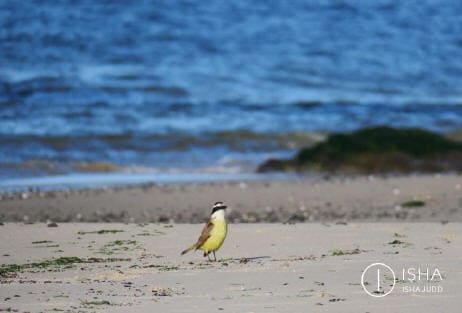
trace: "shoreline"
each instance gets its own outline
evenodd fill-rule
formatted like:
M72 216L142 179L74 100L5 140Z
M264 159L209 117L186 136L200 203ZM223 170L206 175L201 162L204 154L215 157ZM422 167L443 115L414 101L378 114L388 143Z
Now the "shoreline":
M253 172L245 173L210 173L204 172L196 173L192 172L170 173L133 173L118 172L114 173L77 173L65 175L55 175L5 179L0 182L0 194L10 193L12 194L30 191L52 191L75 190L140 187L149 185L183 184L206 183L221 183L241 181L287 180L296 178L301 175L285 173L257 173ZM311 177L322 176L317 174L303 174L303 177Z
M387 221L432 222L462 221L462 175L450 174L438 175L413 175L388 177L366 176L351 177L331 176L283 180L274 179L249 181L243 180L216 182L203 182L172 184L150 184L89 189L39 190L0 193L0 222L103 222L144 223L201 223L207 219L211 205L217 201L224 201L229 207L228 216L230 221L236 223L268 222L274 223L327 222L344 222L359 221L364 222Z

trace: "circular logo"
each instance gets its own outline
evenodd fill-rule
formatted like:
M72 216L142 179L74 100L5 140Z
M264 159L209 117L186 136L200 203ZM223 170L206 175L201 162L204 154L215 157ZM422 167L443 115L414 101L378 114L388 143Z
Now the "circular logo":
M391 293L395 286L396 281L396 277L394 272L391 267L383 263L373 263L365 268L362 274L361 279L361 284L363 288L366 293L373 297L383 297Z

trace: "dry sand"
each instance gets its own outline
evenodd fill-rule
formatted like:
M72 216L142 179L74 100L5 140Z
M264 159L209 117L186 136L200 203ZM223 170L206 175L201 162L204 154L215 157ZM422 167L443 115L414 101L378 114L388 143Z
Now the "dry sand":
M17 193L0 192L0 301L0 311L37 312L55 311L84 312L303 312L312 311L345 312L459 312L462 305L462 175L422 175L384 178L370 177L263 181L228 183L153 185L88 190L32 191ZM197 223L206 220L212 202L222 200L229 205L229 217L232 222L227 240L218 254L219 262L206 262L199 252L180 256L179 252L194 241L203 226L199 224L179 224L171 222ZM396 284L392 293L382 298L374 298L365 293L360 283L363 270L374 262L387 263L396 273ZM423 271L438 269L443 276L432 281L409 282L409 275L402 277L402 270L419 269ZM439 292L404 292L409 288L432 288ZM394 281L389 274L380 281L385 289ZM374 272L369 272L366 287L374 286ZM57 227L47 227L46 221L58 222ZM63 223L66 221L95 222L91 223ZM102 222L132 222L127 224Z
M208 217L210 205L216 201L223 201L230 206L229 219L234 222L281 222L330 221L457 221L462 222L462 175L415 175L408 176L383 178L375 177L283 180L241 182L161 185L150 185L121 188L107 188L86 190L36 191L17 193L0 193L0 221L11 221L30 222L51 220L57 222L170 222L193 223L202 222ZM413 200L424 201L421 207L406 207L401 204Z
M462 305L462 225L458 223L360 223L336 224L306 223L292 225L274 224L231 224L228 237L218 254L219 262L206 262L199 252L180 256L179 252L193 241L200 231L202 225L172 224L61 224L52 228L42 224L27 225L15 223L7 223L0 227L0 239L1 263L20 265L66 257L77 257L93 263L76 263L65 266L50 265L44 269L35 264L21 270L7 273L0 280L0 309L27 312L65 311L70 312L306 312L314 311L329 312L459 312ZM384 262L394 269L398 277L393 293L381 298L373 298L364 292L360 283L362 271L373 262ZM402 267L440 269L443 280L412 283L401 279ZM430 285L443 287L440 293L403 292L404 287ZM105 229L124 231L116 233L94 233Z

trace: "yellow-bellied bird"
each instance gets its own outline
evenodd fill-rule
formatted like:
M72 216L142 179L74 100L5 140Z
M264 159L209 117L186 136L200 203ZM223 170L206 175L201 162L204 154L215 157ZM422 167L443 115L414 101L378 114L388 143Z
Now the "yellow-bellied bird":
M224 241L226 237L227 233L227 223L225 217L225 210L227 207L221 202L216 202L213 207L209 222L205 225L199 238L195 244L180 253L183 255L191 250L200 250L204 251L204 258L206 255L210 261L209 253L213 253L214 259L216 262L216 257L215 252L220 248Z

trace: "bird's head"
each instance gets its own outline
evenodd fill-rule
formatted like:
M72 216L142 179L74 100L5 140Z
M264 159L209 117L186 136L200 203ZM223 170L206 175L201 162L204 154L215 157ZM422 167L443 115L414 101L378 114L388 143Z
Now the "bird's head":
M213 207L212 209L211 218L216 219L224 219L225 213L225 209L228 207L222 203L224 202L216 202Z

